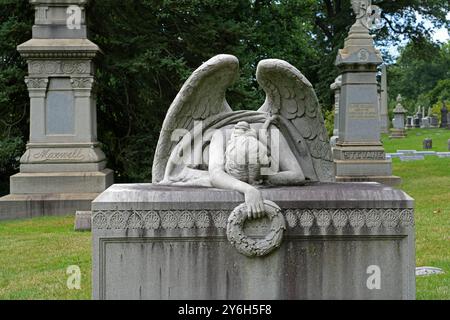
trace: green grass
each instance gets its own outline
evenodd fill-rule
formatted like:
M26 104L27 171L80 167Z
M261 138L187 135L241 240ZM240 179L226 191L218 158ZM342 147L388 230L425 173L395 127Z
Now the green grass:
M0 222L0 299L91 299L91 234L73 232L74 217L46 217L23 221ZM394 174L403 178L403 184L399 187L416 199L416 250L417 266L430 266L439 267L445 270L445 274L417 278L417 299L450 299L450 158L426 157L425 161L401 162L395 158L393 162ZM447 151L447 141L450 137L450 131L433 129L435 130L416 130L408 131L408 138L391 140L384 135L383 139L387 152L394 152L400 149L422 150L422 142L425 137L432 137L435 151ZM81 290L69 290L66 285L67 277L66 270L69 265L78 265L82 272Z
M450 130L438 129L412 129L407 131L407 138L403 139L389 139L387 135L383 135L383 138L382 138L386 152L390 153L394 153L398 150L412 150L423 151L423 140L426 138L431 138L433 141L433 149L430 151L443 152L448 152L448 141L450 138Z
M398 159L393 159L393 167L394 175L400 176L404 182L399 187L415 199L416 203L415 213L416 217L416 266L430 266L442 268L446 273L442 275L426 276L417 278L417 299L450 299L450 158L440 158L433 156L428 156L422 161L402 162ZM384 135L383 140L386 152L395 152L399 150L423 150L422 144L423 138L433 138L433 151L448 151L448 141L450 137L450 130L432 129L427 130L419 129L409 130L407 139L389 139Z
M74 217L46 217L23 221L0 222L0 299L91 299L91 233L79 233L73 231ZM69 265L78 265L82 273L80 290L69 290L66 284L68 277L66 270Z

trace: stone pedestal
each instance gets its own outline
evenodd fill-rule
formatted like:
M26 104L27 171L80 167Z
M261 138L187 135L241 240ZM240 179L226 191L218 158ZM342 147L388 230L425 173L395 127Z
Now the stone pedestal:
M404 138L408 135L406 135L405 124L405 115L407 111L403 108L402 103L401 105L402 99L400 95L397 98L397 105L395 109L392 111L394 112L393 127L391 130L391 133L390 138Z
M428 117L424 117L422 120L421 128L428 129L431 127L431 119Z
M25 80L28 87L30 98L30 137L25 154L21 158L20 173L10 178L10 195L8 202L15 198L20 202L24 195L28 201L44 204L45 198L60 199L77 199L79 207L51 202L56 205L49 210L55 214L75 214L74 209L82 210L88 208L91 201L100 193L113 183L113 172L106 168L106 159L97 142L97 131L94 58L101 50L87 38L84 7L87 0L30 0L36 10L36 16L32 39L18 46L18 50L28 63L28 75ZM28 204L18 204L13 208L0 206L0 220L8 216L36 216L35 212L29 212ZM86 200L86 194L93 194ZM14 208L22 208L17 212Z
M342 86L340 99L339 134L337 145L333 150L337 182L350 181L373 181L386 183L390 185L396 185L401 181L399 177L392 176L391 160L386 160L383 146L381 142L380 125L380 115L378 105L377 83L376 74L378 65L382 63L381 53L373 47L373 39L368 30L359 19L352 27L343 49L339 51L336 62L342 74Z
M274 201L282 210L286 225L281 246L268 255L260 257L248 257L241 254L227 240L227 219L232 210L245 201L239 192L203 188L166 187L144 184L112 186L93 202L93 299L231 299L235 300L256 299L415 299L414 200L401 191L374 183L346 183L341 184L317 184L299 187L266 188L262 190L264 198ZM244 223L245 237L260 239L270 232L270 222L266 217Z

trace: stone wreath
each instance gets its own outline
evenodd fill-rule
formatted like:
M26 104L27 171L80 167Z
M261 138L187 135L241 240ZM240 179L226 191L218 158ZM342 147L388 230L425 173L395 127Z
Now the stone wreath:
M242 254L249 257L259 256L259 257L267 255L280 246L282 242L284 232L286 229L286 222L281 210L274 202L265 199L265 214L271 221L271 227L269 232L264 239L257 240L247 237L243 232L245 221L248 219L246 203L242 204L235 208L228 219L227 228L227 237L230 243Z

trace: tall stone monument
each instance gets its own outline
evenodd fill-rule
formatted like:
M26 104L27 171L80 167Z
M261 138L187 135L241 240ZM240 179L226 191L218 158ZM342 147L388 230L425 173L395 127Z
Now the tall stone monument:
M380 117L380 127L381 133L388 133L389 131L388 100L388 96L387 75L387 68L386 64L382 64L381 83L381 90Z
M153 184L113 185L92 202L93 269L93 299L235 299L415 299L414 200L402 191L375 183L334 183L333 160L323 117L312 85L300 71L285 61L270 59L258 63L256 79L267 95L265 102L258 111L233 111L225 98L227 90L239 76L239 62L234 56L219 55L204 63L189 77L170 107L163 125L153 161Z
M334 109L334 125L333 136L330 141L331 146L335 148L339 135L339 114L340 94L342 82L342 76L338 76L335 80L335 81L330 87L330 88L334 93L335 104Z
M1 212L0 219L24 217L46 214L75 214L75 210L89 210L91 201L113 183L113 172L106 168L106 160L97 140L97 125L94 68L94 59L100 52L99 47L87 38L85 6L88 0L29 0L36 10L32 39L18 46L21 56L27 60L29 74L25 80L28 87L30 99L30 136L26 151L21 160L20 172L10 178L10 195L0 201Z
M351 1L357 18L355 23L351 28L343 49L338 52L336 63L342 74L342 83L339 123L339 138L336 146L333 150L337 181L343 182L360 181L373 181L393 185L400 183L400 177L392 176L392 161L386 159L384 148L381 142L380 125L380 115L378 106L377 83L377 66L383 62L380 52L374 47L373 38L369 32L371 1Z
M449 113L444 99L442 102L441 117L441 121L440 128L448 128L448 115Z
M406 136L405 123L405 115L407 112L403 107L401 103L402 103L402 99L401 95L398 95L397 99L397 103L396 107L393 111L394 115L393 124L393 128L391 129L391 133L390 138L405 138Z

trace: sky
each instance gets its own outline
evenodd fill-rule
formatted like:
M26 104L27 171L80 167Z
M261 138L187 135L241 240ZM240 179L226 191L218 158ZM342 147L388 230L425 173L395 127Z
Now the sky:
M446 42L450 40L450 36L448 30L444 27L440 29L435 29L433 37L433 40L442 42ZM389 48L389 52L394 58L398 57L399 53L398 49L402 46L406 45L407 41L400 43L400 46L392 46ZM417 14L416 13L416 18L418 22L423 21L423 17L421 15ZM425 21L425 25L432 27L432 26L431 22ZM450 13L448 13L447 16L447 20L450 21Z
M450 38L448 31L446 28L436 29L434 36L434 40L439 40L437 41L445 42L449 40ZM447 16L447 20L450 21L450 13L448 13Z

